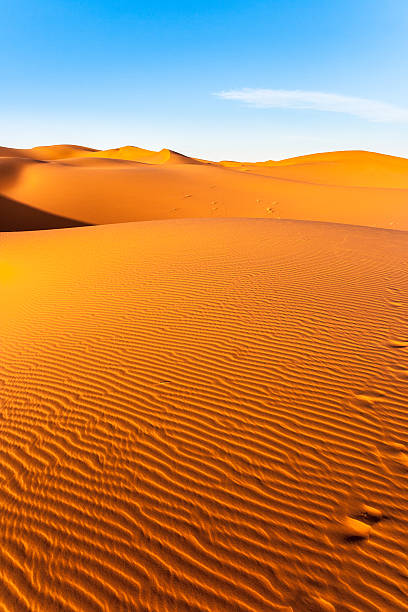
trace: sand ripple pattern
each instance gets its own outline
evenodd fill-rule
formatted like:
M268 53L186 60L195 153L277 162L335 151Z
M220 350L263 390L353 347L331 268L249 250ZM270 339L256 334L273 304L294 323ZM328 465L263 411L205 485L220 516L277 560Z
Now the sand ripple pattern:
M224 219L163 221L3 235L0 250L0 279L2 302L0 378L0 612L131 612L362 612L408 611L408 428L407 405L408 357L407 293L408 235L404 232L292 221Z

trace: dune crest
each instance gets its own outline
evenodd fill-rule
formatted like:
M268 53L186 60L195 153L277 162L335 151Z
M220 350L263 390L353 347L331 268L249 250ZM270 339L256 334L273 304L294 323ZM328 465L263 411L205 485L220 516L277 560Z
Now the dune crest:
M242 171L262 174L275 177L336 186L343 186L408 189L408 159L364 151L339 151L337 152L319 153L276 161L271 160L264 162L247 163L243 162L221 162L222 166L235 168Z
M18 157L34 159L38 160L49 161L92 154L97 149L74 145L52 145L48 146L39 146L28 149L16 149L5 147L0 147L0 157Z
M118 159L156 165L157 164L164 164L168 163L173 164L197 164L201 162L168 149L163 149L159 151L152 151L131 146L119 147L121 148L102 151L98 151L86 156L93 157L99 157L113 159Z

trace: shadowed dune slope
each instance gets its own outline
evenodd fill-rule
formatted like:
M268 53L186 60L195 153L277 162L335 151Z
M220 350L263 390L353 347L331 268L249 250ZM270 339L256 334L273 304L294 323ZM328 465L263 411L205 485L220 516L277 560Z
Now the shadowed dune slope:
M17 184L25 166L44 164L43 161L25 158L8 157L0 158L0 232L35 230L63 228L83 226L88 224L63 216L24 204L5 196L1 195L1 190Z
M295 219L342 223L404 230L408 230L408 160L374 153L351 151L313 155L280 162L266 162L258 164L218 163L201 161L164 149L158 152L132 147L124 147L107 151L96 151L69 145L22 150L4 149L0 157L0 195L52 214L79 220L86 224L97 224L179 218L236 217ZM6 181L4 167L14 177L12 181ZM39 154L45 157L40 164Z
M10 234L2 236L0 279L2 289L0 381L1 418L0 423L0 606L3 611L142 612L396 612L408 610L407 556L408 542L408 419L405 400L408 377L408 233L338 225L276 220L210 219L165 221Z
M87 225L81 222L54 214L28 206L4 197L0 195L0 232L27 231L64 228L79 227Z

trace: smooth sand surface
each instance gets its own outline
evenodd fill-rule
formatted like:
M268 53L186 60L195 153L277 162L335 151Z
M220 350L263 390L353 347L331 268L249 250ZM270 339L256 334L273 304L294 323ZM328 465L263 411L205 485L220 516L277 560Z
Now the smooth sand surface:
M220 162L225 166L272 176L283 178L336 186L372 187L389 188L408 188L408 159L363 151L338 151L291 158L278 161L272 161L252 163L230 162Z
M351 151L319 154L275 162L252 164L233 162L208 162L185 156L167 149L157 152L129 146L103 151L69 145L59 145L29 149L14 149L0 148L0 195L24 205L82 224L96 224L178 218L239 217L310 220L408 230L408 160L364 151ZM26 225L9 229L28 229Z
M0 393L1 402L0 493L0 609L4 612L134 612L396 612L408 610L408 427L407 404L408 360L408 233L399 231L312 222L265 219L190 219L3 234L0 252L1 318ZM75 218L84 206L69 201L77 188L92 193L87 167L49 163L22 163L21 186L40 196L62 195L54 208ZM181 190L180 176L162 166L120 172L104 201L103 196L110 183L102 172L98 189L103 201L90 201L89 220L115 219L106 202L121 185L154 185L158 173ZM347 198L342 204L343 216L368 225L380 222L380 196L370 213L369 196L361 205L368 217L359 216ZM184 193L190 193L204 170L218 177L253 180L242 172L189 164L173 166L197 171ZM316 207L302 185L303 204L313 217L335 207L325 186ZM391 188L384 195L383 225L396 211ZM131 212L116 198L110 208ZM140 212L137 193L132 204Z

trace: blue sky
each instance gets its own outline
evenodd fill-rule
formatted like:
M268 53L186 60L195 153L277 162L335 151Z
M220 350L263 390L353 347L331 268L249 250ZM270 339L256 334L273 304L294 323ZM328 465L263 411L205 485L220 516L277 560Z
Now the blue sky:
M341 149L367 149L408 157L408 0L267 0L203 1L57 0L0 0L2 19L0 43L0 145L21 147L57 143L73 143L105 148L130 144L153 149L168 147L185 153L215 159L275 159L312 152Z

